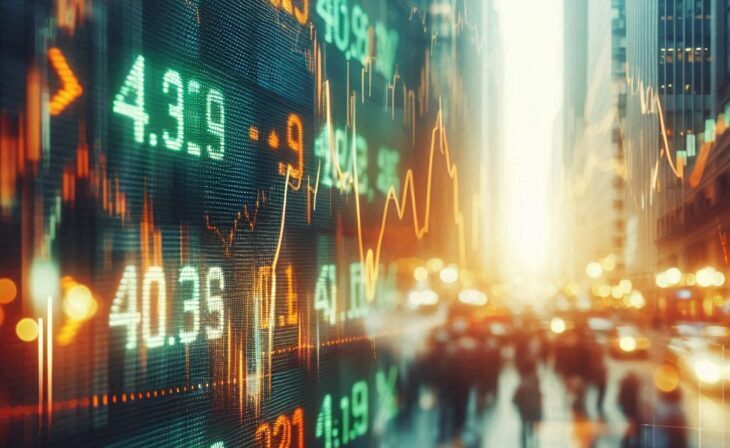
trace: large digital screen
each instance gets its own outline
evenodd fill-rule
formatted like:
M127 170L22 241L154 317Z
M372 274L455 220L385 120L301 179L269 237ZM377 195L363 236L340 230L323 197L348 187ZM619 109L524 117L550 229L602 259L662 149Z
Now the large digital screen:
M405 406L413 353L439 316L408 312L433 300L432 290L415 290L414 258L428 260L434 274L450 263L464 269L477 257L479 163L468 152L480 136L470 125L478 120L480 103L478 69L483 54L478 27L479 2L356 0L301 0L5 1L0 4L0 395L0 446L42 446L345 447L381 445Z

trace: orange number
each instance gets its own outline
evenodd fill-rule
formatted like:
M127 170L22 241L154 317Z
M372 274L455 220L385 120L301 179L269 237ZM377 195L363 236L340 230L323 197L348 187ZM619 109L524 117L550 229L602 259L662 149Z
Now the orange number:
M288 308L286 317L282 316L279 316L279 322L280 326L292 326L298 324L298 297L294 286L293 275L293 268L290 264L286 269L287 283L288 281L287 296L287 302Z
M279 434L281 434L279 442L278 448L290 448L291 442L291 424L288 418L284 415L280 415L276 420L274 424L274 432L273 430L274 437L279 437Z
M271 293L271 266L261 266L258 270L255 292L256 297L259 301L258 305L260 313L260 321L259 325L261 329L267 329L269 324L269 320Z
M262 439L262 437L264 442L263 445L266 448L271 448L271 444L272 438L270 425L267 423L262 423L258 428L256 432L256 441L259 446Z
M297 436L297 448L304 448L304 417L302 408L297 408L294 412L292 416L292 426L298 427Z
M290 149L298 155L298 167L293 167L289 164L279 163L279 172L282 176L286 174L287 167L291 167L291 175L294 179L301 179L303 171L303 127L301 119L297 114L290 114L287 123L287 142Z
M294 14L296 19L301 25L305 25L308 20L309 4L309 0L303 0L301 9L297 7L294 8Z

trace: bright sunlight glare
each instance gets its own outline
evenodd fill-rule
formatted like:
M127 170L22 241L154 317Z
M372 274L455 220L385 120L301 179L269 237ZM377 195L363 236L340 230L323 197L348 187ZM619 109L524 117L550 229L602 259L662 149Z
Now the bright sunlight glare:
M551 255L550 238L554 217L551 207L555 193L552 154L558 154L554 131L559 128L557 118L562 102L562 39L563 19L562 0L528 0L519 2L500 0L498 4L500 16L504 54L504 97L510 99L504 103L505 122L504 154L504 210L502 226L506 233L503 257L507 278L520 279L519 284L525 284L524 280L541 278L547 275Z

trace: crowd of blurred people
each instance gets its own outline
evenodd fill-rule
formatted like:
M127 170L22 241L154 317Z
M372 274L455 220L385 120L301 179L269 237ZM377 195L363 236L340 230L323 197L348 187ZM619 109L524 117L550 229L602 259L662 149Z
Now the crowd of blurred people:
M544 418L544 387L555 387L542 384L547 374L558 378L567 404L567 424L571 426L572 442L563 446L594 447L610 433L606 412L609 377L606 348L594 338L587 327L579 324L561 334L553 334L535 319L526 318L516 322L508 332L494 332L492 326L472 321L467 317L458 317L433 331L419 356L409 366L400 384L403 409L402 418L407 419L417 411L424 389L434 394L439 423L438 432L440 446L468 446L462 439L463 433L476 430L468 423L470 402L477 402L473 408L479 417L494 406L498 398L510 400L520 420L520 442L522 447L538 447L540 428ZM681 391L678 387L668 392L652 391L653 382L647 381L637 372L629 371L620 380L609 404L620 413L624 421L620 444L622 448L646 447L677 448L688 446L687 423L682 407ZM508 368L519 377L516 387L500 387L500 378ZM472 438L478 446L482 434ZM655 395L648 399L648 391ZM506 398L499 394L512 394Z

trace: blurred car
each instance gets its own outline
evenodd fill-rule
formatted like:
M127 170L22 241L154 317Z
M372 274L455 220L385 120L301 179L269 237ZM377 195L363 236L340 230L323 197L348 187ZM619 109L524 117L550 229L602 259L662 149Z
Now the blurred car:
M666 360L675 365L685 378L698 382L700 386L706 389L721 389L724 382L730 380L730 360L726 355L723 345L701 336L692 336L690 337L675 337L670 340Z
M610 319L602 317L589 317L587 320L587 325L595 340L599 344L605 347L610 343L612 334L615 330L615 323Z
M616 327L611 333L609 341L609 351L612 356L618 358L644 358L648 357L651 342L648 337L640 333L639 329L632 325L622 325Z

